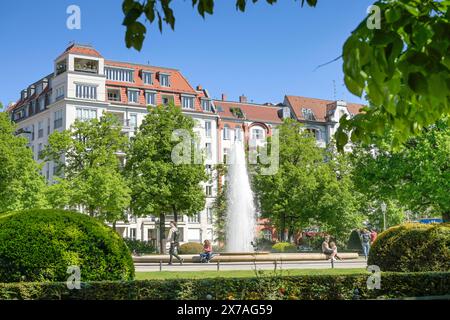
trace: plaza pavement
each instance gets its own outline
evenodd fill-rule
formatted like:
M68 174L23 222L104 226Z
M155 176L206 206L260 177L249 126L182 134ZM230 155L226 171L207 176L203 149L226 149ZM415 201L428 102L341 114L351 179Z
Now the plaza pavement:
M217 262L205 263L185 263L181 266L175 258L173 265L168 266L166 262L161 265L158 263L141 263L135 262L135 268L136 272L146 272L169 271L217 271ZM330 261L319 261L301 261L277 262L277 270L302 269L330 269L332 266ZM220 262L219 267L220 271L233 270L254 270L255 268L255 263L249 262ZM366 260L363 258L339 261L334 262L334 268L366 268L367 264ZM256 262L256 268L259 270L275 270L275 262ZM159 269L162 265L162 270Z

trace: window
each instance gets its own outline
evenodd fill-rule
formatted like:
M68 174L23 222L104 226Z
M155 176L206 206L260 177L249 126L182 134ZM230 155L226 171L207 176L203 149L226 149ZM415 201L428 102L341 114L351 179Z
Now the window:
M228 148L224 148L223 151L223 163L226 164L228 163L228 158L229 150Z
M315 117L315 116L311 109L306 108L302 108L302 114L304 119L309 120L316 120Z
M136 127L137 129L137 114L130 114L129 119L129 126L135 129Z
M74 70L78 72L91 73L97 74L98 72L98 62L99 61L95 60L80 58L75 58L74 61Z
M108 100L111 101L121 101L120 96L120 90L116 89L109 89L107 90Z
M147 91L145 93L146 105L150 105L152 106L156 105L156 94L155 92Z
M188 218L188 222L191 223L199 223L200 221L200 214L196 214L193 216L189 216Z
M230 130L228 125L225 125L223 129L223 139L225 140L229 140L230 138Z
M135 240L136 238L136 228L130 228L129 231L129 238Z
M42 138L44 133L43 124L43 123L41 120L38 124L38 138Z
M64 86L59 86L61 87L57 87L55 91L55 101L59 100L63 98L64 98ZM41 104L41 99L44 97L41 97L40 102L40 110L43 110L44 108L44 101L42 101L43 103Z
M40 143L38 145L38 151L37 158L40 159L41 159L43 149L43 145L44 144Z
M202 109L207 112L212 112L212 110L211 101L208 99L202 99L201 101Z
M31 140L34 141L35 137L35 125L33 124L31 128Z
M181 99L182 104L182 108L187 109L194 109L194 97L186 96L182 96Z
M45 108L45 96L41 96L38 101L39 107L39 111L43 111ZM64 96L64 91L63 94Z
M58 128L62 127L63 123L63 110L59 110L55 112L54 113L54 129L58 129Z
M206 186L206 195L207 197L211 197L212 195L212 186L208 185L210 186Z
M210 207L206 208L207 224L212 224L213 222L213 213L212 208L208 208Z
M67 68L67 64L66 60L62 60L62 61L57 62L56 67L56 75L58 75L62 73L66 72Z
M144 84L150 85L153 84L152 77L152 73L147 71L142 71L142 77Z
M170 77L169 79L170 75L169 74L159 73L159 77L160 85L164 87L169 87L170 85Z
M174 97L170 95L163 95L162 98L162 103L165 105L172 104L173 106L174 102Z
M235 130L235 140L240 141L242 141L242 129L240 127L236 127Z
M188 241L191 242L200 242L202 241L201 236L201 229L194 229L188 228Z
M205 146L206 152L206 156L208 160L211 160L212 158L212 144L210 143L206 143Z
M205 121L205 136L208 138L210 138L212 133L212 125L210 121Z
M97 118L97 111L96 109L86 108L76 108L76 118L81 121L86 121Z
M50 123L51 121L49 117L47 120L47 135L51 134L50 133Z
M128 102L131 103L139 103L139 90L128 89Z
M76 84L76 97L78 98L85 99L96 100L97 98L97 86L82 84Z
M107 80L122 82L133 82L134 76L134 70L124 69L119 68L105 67L105 72Z
M255 128L252 131L252 139L255 140L260 140L264 139L264 133L263 129Z

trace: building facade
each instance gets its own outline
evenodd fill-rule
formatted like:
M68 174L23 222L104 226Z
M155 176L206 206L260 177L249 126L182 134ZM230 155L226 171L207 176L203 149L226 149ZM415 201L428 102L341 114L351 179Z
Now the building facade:
M107 60L92 46L73 44L54 60L54 71L22 90L18 101L7 109L20 132L27 137L35 159L40 162L39 155L48 141L51 132L69 129L76 119L87 120L100 117L107 112L115 115L123 125L122 130L128 137L132 137L145 116L149 107L162 104L172 104L181 108L184 114L192 117L196 123L195 130L206 153L205 170L212 172L216 164L225 163L234 140L253 141L258 145L264 144L266 138L272 134L272 130L286 118L293 118L305 124L305 128L315 133L319 145L325 146L330 140L336 129L340 116L356 114L362 105L348 104L343 101L331 101L292 96L285 96L283 103L277 105L248 103L246 96L241 96L237 102L227 100L224 94L220 100L212 99L208 91L199 86L193 87L179 70L154 66ZM213 203L223 180L215 179L203 184L206 196L205 208L195 216L179 218L180 237L181 242L200 242L206 239L214 239ZM157 217L136 218L130 215L128 220L117 223L116 228L123 237L154 242L156 247L159 236L159 222ZM42 173L50 183L55 173L55 166L51 161L43 165ZM169 215L165 221L171 221Z

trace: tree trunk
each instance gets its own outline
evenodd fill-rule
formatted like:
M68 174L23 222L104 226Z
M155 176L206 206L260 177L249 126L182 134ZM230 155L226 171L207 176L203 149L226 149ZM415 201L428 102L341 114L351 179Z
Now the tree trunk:
M115 220L112 224L112 227L115 232L116 230L116 222Z
M160 252L161 254L165 254L166 252L165 243L166 245L165 236L165 216L162 212L160 215Z
M281 226L280 235L281 233L281 242L285 242L285 236L286 222L286 218L285 213L282 213Z
M450 222L450 211L446 212L443 212L442 214L443 222L446 223Z
M174 220L177 225L178 215L178 214L175 206L173 204L173 210Z

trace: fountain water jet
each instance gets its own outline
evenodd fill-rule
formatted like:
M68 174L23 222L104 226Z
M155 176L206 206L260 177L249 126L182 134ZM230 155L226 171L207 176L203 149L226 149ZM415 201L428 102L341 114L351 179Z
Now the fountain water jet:
M226 247L228 252L254 252L251 242L255 240L256 226L256 219L253 193L251 189L246 163L245 152L243 144L239 141L235 141L229 159L227 186L227 201L228 205L227 212L227 218Z

